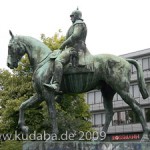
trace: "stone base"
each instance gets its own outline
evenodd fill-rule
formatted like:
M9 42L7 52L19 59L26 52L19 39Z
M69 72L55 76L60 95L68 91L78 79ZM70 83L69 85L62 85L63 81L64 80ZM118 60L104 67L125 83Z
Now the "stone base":
M23 150L150 150L150 142L146 142L142 143L138 142L91 142L73 141L64 141L60 142L54 141L26 141L28 142L24 142L23 146Z

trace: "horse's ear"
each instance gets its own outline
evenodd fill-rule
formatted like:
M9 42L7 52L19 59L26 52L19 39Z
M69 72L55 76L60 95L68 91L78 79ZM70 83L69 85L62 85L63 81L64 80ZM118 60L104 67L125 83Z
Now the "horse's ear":
M13 40L14 36L11 30L9 30L9 31L10 34Z

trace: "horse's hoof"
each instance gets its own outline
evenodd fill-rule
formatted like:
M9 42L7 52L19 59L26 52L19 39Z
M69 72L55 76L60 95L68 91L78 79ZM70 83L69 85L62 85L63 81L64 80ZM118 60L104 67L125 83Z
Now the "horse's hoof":
M28 134L29 128L28 126L23 126L21 129L23 133Z
M140 142L150 142L150 140L146 135L144 138L143 136Z

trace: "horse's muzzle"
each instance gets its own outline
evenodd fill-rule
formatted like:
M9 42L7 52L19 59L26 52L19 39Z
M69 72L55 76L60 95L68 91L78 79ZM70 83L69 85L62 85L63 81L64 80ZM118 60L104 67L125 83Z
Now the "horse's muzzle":
M7 61L7 66L11 69L17 68L18 66L17 62L16 64L15 62L13 65L8 62Z

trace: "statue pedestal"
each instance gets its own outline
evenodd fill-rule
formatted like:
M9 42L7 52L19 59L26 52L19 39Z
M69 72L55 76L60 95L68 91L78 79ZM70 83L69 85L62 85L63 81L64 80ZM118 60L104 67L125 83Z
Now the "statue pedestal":
M96 141L91 142L75 141L41 141L25 141L23 145L23 150L113 150L132 150L150 150L150 142L146 142L142 143L138 142L94 142Z

